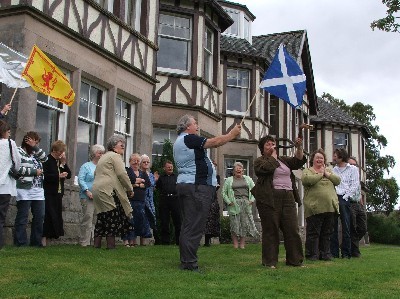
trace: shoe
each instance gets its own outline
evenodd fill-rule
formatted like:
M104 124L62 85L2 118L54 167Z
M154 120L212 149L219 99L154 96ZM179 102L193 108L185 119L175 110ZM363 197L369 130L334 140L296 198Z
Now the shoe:
M267 265L263 263L262 262L262 266L267 267L265 268L276 269L276 266L272 265Z
M361 256L361 254L355 253L356 254L352 254L352 257L356 258L360 258Z

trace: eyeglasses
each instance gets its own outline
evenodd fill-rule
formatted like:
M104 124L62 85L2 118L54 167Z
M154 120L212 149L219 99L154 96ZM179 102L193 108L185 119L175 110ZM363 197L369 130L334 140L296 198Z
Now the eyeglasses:
M151 163L148 161L143 161L142 163L147 164Z

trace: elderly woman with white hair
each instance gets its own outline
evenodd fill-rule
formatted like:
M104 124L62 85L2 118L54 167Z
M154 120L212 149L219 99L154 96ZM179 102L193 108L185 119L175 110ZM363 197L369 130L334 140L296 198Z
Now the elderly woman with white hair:
M227 205L230 221L231 236L232 238L234 248L245 248L245 236L250 235L253 237L258 237L259 235L255 225L252 213L252 205L255 199L254 198L250 191L254 186L253 180L248 176L243 174L244 170L243 164L239 162L234 163L233 176L227 178L225 181L222 192L223 198Z
M144 172L146 172L149 178L150 184L146 189L145 204L145 213L146 217L145 224L147 235L151 235L150 228L153 229L153 234L154 236L157 229L156 226L156 212L154 202L154 192L155 186L159 176L157 170L154 174L150 172L150 159L148 155L144 154L141 157L140 165L140 169Z
M105 149L103 145L96 144L91 147L89 157L90 161L83 164L79 171L78 177L78 181L80 188L80 196L83 216L81 221L80 232L80 238L79 242L82 247L90 246L93 230L94 208L92 189L93 184L94 180L94 173L98 162L101 157L104 153Z
M115 249L115 236L120 235L125 235L131 229L130 220L132 217L132 209L128 197L133 197L133 188L125 168L124 162L122 158L125 147L125 138L120 135L114 135L107 141L107 148L108 152L103 155L97 164L92 192L94 204L97 215L94 234L94 248L101 248L102 237L106 237L108 249Z

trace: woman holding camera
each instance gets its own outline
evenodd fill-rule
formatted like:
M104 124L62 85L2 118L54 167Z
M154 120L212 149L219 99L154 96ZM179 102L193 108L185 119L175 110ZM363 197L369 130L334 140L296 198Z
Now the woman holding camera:
M4 245L3 232L3 228L11 197L12 196L16 196L16 182L14 178L10 176L9 172L14 166L14 169L18 170L20 166L20 157L18 153L17 146L13 140L9 139L11 134L10 127L6 122L0 120L0 169L2 170L0 173L0 250Z
M17 213L15 219L14 245L19 246L26 246L28 243L26 228L28 223L29 209L33 215L31 227L30 246L42 246L41 240L43 232L43 224L45 209L43 182L43 170L42 163L47 161L46 153L38 147L40 138L37 132L31 131L24 136L21 146L18 148L21 159L21 165L18 172L23 176L17 182L17 195L16 199Z

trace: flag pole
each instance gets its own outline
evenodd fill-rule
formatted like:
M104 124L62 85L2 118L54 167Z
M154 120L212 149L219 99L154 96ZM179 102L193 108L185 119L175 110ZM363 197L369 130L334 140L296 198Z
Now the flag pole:
M242 125L246 116L250 109L250 108L252 105L257 95L258 95L260 91L259 88L253 97L243 117L241 121L240 125Z
M18 85L15 89L13 94L9 103L9 105L11 105L18 89L20 85L20 83L22 79L22 73L21 76L19 80ZM8 113L8 111L6 111L5 114L6 116Z

